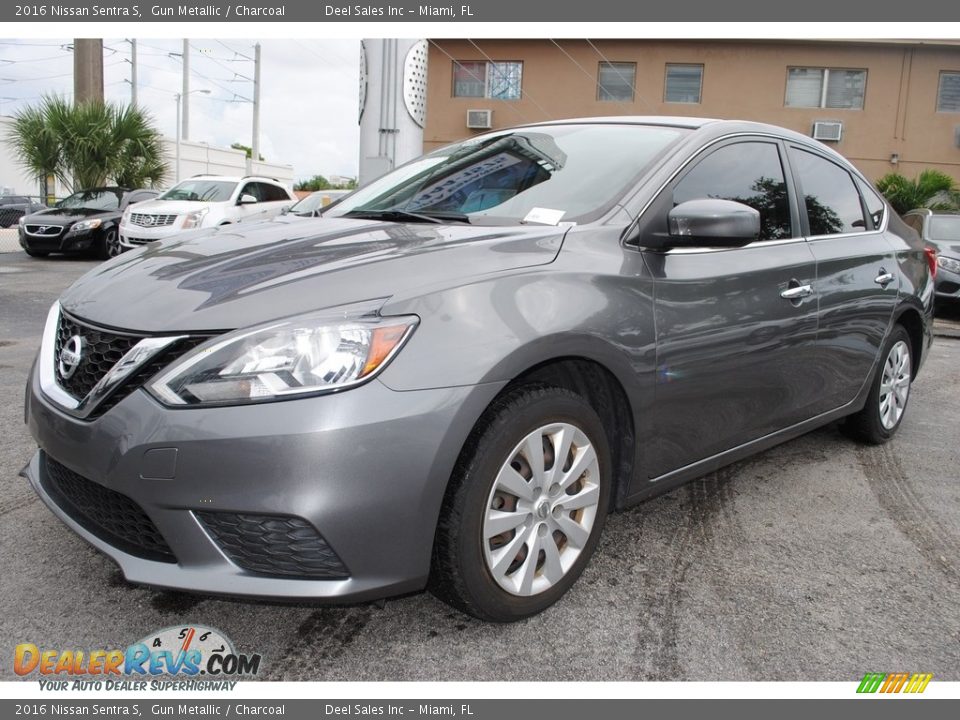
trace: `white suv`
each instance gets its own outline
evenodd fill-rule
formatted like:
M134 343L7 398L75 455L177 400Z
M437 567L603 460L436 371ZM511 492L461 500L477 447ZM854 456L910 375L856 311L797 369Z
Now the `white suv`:
M150 242L166 238L185 230L266 219L277 215L297 200L290 191L274 179L254 176L240 177L201 175L180 182L154 200L140 203L123 213L120 225L120 244L123 249L131 249Z

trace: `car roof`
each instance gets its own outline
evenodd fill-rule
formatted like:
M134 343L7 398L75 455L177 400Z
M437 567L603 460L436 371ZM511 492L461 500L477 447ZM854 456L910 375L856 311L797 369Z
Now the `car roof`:
M201 179L206 180L221 181L240 182L246 180L271 182L275 184L281 184L274 178L263 176L231 176L217 175L199 174L188 178L183 178L180 182L191 180L197 180Z

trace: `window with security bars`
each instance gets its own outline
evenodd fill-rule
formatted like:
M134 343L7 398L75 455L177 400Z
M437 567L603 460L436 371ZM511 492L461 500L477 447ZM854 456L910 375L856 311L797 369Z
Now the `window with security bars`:
M803 107L849 109L862 109L864 104L865 88L867 71L858 69L792 67L788 69L785 100L785 107Z
M697 104L701 102L703 69L703 65L683 64L666 64L664 102Z
M960 112L960 72L941 72L939 81L937 107L937 112Z
M522 83L522 62L453 61L453 96L513 100L520 99Z
M598 68L597 100L604 101L633 102L634 98L636 79L636 63L628 62L600 62Z

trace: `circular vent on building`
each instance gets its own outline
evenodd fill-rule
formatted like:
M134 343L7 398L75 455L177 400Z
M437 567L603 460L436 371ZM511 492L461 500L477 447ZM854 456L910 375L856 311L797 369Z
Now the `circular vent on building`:
M422 128L425 122L426 87L427 73L427 52L428 48L426 40L420 40L411 47L405 58L403 80L403 95L406 108L412 119Z
M361 119L364 111L367 92L368 77L367 72L367 60L365 48L365 44L361 41L360 53L359 76L359 108L358 123Z

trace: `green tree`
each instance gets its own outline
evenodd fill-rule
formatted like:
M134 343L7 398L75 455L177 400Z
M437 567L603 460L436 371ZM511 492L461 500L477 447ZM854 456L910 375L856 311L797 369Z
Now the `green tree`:
M887 174L876 182L877 189L884 195L895 211L901 214L913 209L926 207L935 210L951 210L960 209L960 191L952 177L938 170L929 169L922 171L913 181L898 173Z
M243 151L248 159L252 157L252 147L244 145L238 142L233 142L230 147L235 150ZM265 159L263 155L258 153L259 161L263 162Z
M73 104L61 97L47 96L35 107L29 107L16 114L7 139L19 161L29 172L39 178L54 175L65 185L73 190L102 186L110 182L127 187L155 186L162 182L166 169L163 159L162 138L147 115L139 108L94 102Z
M295 184L294 189L298 191L315 191L333 189L331 184L323 175L316 175L309 179L300 181Z

